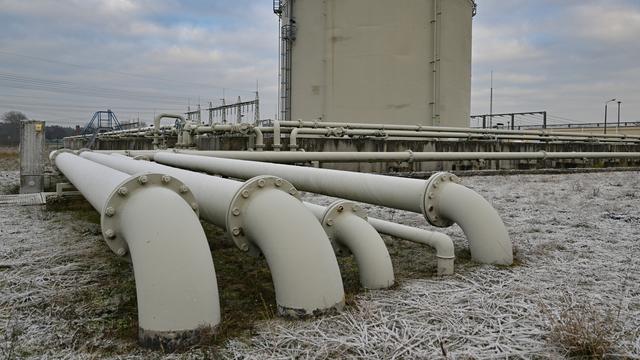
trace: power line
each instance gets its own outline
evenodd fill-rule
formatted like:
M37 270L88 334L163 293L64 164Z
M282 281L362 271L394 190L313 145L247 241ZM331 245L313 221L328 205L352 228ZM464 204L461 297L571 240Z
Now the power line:
M101 87L80 85L72 82L57 80L53 80L24 76L19 74L5 73L0 72L0 80L9 83L7 87L45 91L59 91L77 95L86 96L108 97L122 99L129 99L133 98L160 101L174 101L182 103L188 102L189 97L178 97L155 92L136 91Z
M208 84L184 81L182 80L174 80L151 76L131 73L119 71L102 69L95 66L76 64L51 59L47 59L29 55L20 54L12 52L2 51L0 49L0 54L9 55L44 62L57 64L74 67L96 70L107 73L112 73L127 76L160 81L171 83L180 83L188 85L193 85L224 90L229 90L250 93L255 93L255 91L251 90L238 89L226 87L222 87Z
M54 104L48 103L32 103L16 102L12 102L11 105L22 106L29 106L42 108L49 109L91 109L109 108L112 110L131 110L135 111L144 110L151 110L149 111L159 110L184 111L184 107L166 107L162 106L148 107L122 106L96 105L61 104L59 103ZM4 96L0 95L0 98Z

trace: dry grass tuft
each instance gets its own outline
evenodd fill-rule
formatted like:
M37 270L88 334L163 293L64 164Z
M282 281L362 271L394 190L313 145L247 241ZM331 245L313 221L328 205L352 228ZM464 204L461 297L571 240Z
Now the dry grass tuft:
M554 322L552 328L550 335L550 341L564 350L568 356L582 358L598 359L607 357L613 350L615 342L614 334L618 331L615 318L612 314L603 315L590 306L586 305L578 305L562 311Z

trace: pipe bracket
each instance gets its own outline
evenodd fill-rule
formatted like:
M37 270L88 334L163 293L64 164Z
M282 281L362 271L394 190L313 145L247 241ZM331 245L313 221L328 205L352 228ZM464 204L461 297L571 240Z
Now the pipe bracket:
M246 208L250 203L252 195L259 191L272 190L283 191L301 201L301 197L299 192L290 182L278 177L265 175L263 176L257 176L247 180L237 191L232 198L226 217L226 228L231 239L240 250L247 252L251 255L258 257L261 253L260 249L256 246L245 236L243 228L243 215Z
M338 217L348 214L356 215L366 221L368 219L366 211L354 202L346 200L337 200L327 207L321 221L321 223L331 243L335 253L339 256L351 256L351 251L345 246L336 241L335 228L334 224Z
M166 188L176 193L188 203L197 214L199 210L195 197L186 185L180 181L167 175L155 173L138 173L125 180L114 189L108 197L104 207L101 213L101 230L106 243L115 254L122 257L127 255L127 261L131 261L126 240L121 234L119 213L122 207L133 192L142 190L151 187L161 187Z
M441 216L438 212L438 197L439 191L442 187L442 186L448 182L453 183L460 183L461 181L456 175L446 172L437 172L428 179L423 195L422 212L428 222L432 225L438 227L450 227L454 222Z

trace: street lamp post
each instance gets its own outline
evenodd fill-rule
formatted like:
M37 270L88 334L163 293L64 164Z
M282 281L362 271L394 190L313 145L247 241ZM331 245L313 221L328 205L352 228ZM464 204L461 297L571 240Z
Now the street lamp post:
M620 124L620 110L622 101L618 100L617 103L618 107L617 108L617 126L619 130Z
M607 115L608 111L607 106L608 108L608 103L617 101L616 100L615 98L610 100L609 100L606 102L605 103L604 123L604 134L608 133L607 132Z

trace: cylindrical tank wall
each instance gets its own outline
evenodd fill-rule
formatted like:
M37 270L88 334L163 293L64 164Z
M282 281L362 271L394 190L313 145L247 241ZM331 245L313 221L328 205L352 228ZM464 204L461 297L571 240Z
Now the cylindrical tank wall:
M291 55L291 119L355 122L454 126L468 127L470 109L471 53L472 18L474 3L470 0L406 0L400 1L378 0L289 0L282 24L295 26L295 38L292 42ZM286 16L290 10L291 20Z

